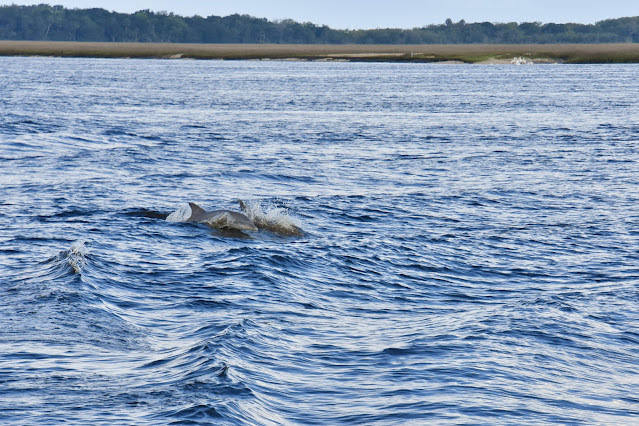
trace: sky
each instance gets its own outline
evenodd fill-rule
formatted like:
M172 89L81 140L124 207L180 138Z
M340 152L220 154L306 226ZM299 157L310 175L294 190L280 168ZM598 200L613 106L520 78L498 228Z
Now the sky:
M455 22L463 19L467 22L516 22L593 23L604 19L633 16L639 16L639 0L408 0L203 0L109 0L40 0L36 1L0 0L0 4L37 4L41 3L60 4L69 8L87 8L98 7L113 11L129 13L144 9L172 12L181 16L208 15L226 16L235 13L270 19L292 19L299 22L310 22L338 29L409 28L443 23L448 17Z

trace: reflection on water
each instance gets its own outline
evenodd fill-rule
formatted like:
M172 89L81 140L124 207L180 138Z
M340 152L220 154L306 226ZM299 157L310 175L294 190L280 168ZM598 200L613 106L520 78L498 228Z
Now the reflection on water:
M0 224L0 384L0 421L8 423L318 423L627 423L639 414L635 352L639 342L637 300L639 247L638 76L635 66L446 66L415 64L166 61L33 58L0 58ZM237 235L169 217L188 201L213 209L243 211L260 230Z

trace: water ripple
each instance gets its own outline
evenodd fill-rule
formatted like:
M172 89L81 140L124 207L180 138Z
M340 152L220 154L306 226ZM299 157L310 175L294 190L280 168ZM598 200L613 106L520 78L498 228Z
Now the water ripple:
M412 64L162 61L37 58L0 58L0 80L8 82L0 122L0 298L0 423L136 424L547 423L630 423L639 413L636 363L638 332L639 260L637 71L633 66L481 67ZM181 203L196 202L211 208L240 210L237 199L261 230L243 235L220 232L203 225L165 220ZM282 226L301 232L281 233Z

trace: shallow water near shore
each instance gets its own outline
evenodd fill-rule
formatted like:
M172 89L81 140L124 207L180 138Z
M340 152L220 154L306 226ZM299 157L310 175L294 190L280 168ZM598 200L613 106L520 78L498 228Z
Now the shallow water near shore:
M0 57L0 422L24 424L199 424L596 423L629 423L639 417L639 143L639 68L632 65L465 66L461 65L67 59ZM292 236L266 230L231 236L198 224L165 220L191 201L207 209L239 209L238 198L268 220L298 225L304 233Z

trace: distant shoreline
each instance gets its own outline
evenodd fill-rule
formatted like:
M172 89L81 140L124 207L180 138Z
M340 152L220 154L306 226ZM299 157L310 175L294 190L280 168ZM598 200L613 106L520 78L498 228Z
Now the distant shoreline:
M192 59L249 60L339 61L350 62L414 62L437 63L512 63L514 58L524 58L524 62L543 63L639 63L639 43L603 44L512 44L508 45L484 44L408 45L352 45L252 44L194 44L73 42L23 41L0 41L0 56L29 56L117 58Z

